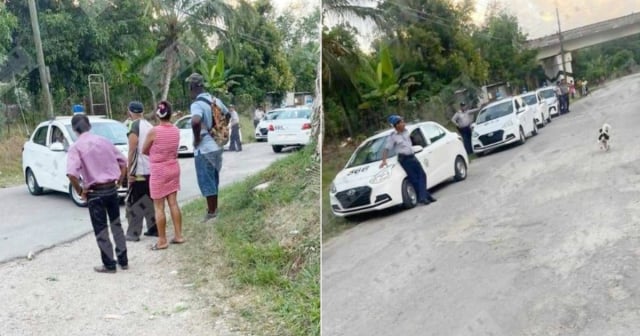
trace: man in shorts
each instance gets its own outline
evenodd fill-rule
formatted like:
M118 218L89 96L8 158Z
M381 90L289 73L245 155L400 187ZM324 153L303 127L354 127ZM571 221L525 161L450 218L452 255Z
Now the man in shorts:
M221 109L224 114L230 113L227 108L219 99L212 96L204 90L204 79L201 74L194 73L187 78L187 83L189 84L190 96L194 100L190 107L192 127L194 138L194 156L196 172L199 188L202 195L207 199L207 213L204 218L204 222L216 219L218 212L218 192L220 172L222 167L222 158L223 148L220 147L209 134L209 130L213 127L213 118L210 103L214 101Z

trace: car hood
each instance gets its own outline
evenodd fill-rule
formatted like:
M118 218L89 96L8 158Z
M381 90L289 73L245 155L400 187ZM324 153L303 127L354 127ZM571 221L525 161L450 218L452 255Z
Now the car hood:
M481 134L491 132L502 129L504 124L513 118L512 114L496 119L480 124L476 124L473 130L478 133Z
M381 161L377 161L362 165L346 169L344 169L338 173L334 180L334 184L338 190L343 190L351 187L369 184L369 181L378 173L386 169L392 169L398 165L396 157L387 158L387 166L381 169L380 166Z

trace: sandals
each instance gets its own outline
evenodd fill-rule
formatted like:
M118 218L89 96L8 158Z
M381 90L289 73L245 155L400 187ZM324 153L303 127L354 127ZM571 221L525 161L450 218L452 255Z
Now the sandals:
M178 240L175 238L174 238L170 240L170 243L173 244L182 244L186 242L186 240L185 239L179 240Z
M155 245L154 243L150 249L153 251L162 250L169 248L169 244L168 244L165 246L159 246L156 242Z

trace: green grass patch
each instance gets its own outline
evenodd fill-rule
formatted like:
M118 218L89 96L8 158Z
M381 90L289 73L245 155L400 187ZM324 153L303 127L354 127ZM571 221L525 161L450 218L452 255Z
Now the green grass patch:
M22 170L22 148L27 139L26 133L16 131L16 132L9 135L4 135L0 140L0 188L15 186L23 183L24 181Z
M334 143L325 143L323 147L322 168L322 240L326 241L355 226L357 222L340 217L335 216L332 212L329 200L329 195L330 185L339 171L342 170L353 152L357 147L358 144L355 141L344 146Z
M320 229L319 216L320 164L312 159L313 145L306 149L292 154L279 160L263 171L242 181L223 189L220 194L218 220L205 224L200 223L205 211L205 200L194 201L183 208L184 232L189 242L180 249L180 256L189 279L204 296L216 296L226 298L231 302L233 310L242 321L237 321L238 327L254 334L267 335L320 335ZM229 294L216 287L212 278L223 279ZM269 186L262 190L254 190L255 186L268 182Z

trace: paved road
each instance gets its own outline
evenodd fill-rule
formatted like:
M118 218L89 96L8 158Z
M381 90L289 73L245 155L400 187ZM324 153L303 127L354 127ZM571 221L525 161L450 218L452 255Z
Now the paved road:
M0 263L18 257L24 257L31 251L36 252L77 238L92 231L88 213L86 209L75 206L67 194L57 193L48 193L37 197L30 195L25 185L10 188L0 189L0 213L3 217L0 221ZM221 175L221 185L225 186L242 179L265 168L274 161L285 156L287 154L275 154L267 144L263 143L243 145L243 152L225 152L223 156L223 167ZM181 172L181 190L178 194L179 201L183 202L200 196L195 175L194 158L180 158ZM123 206L120 217L125 220Z
M496 335L637 335L640 331L640 153L638 137L640 121L640 75L616 80L571 106L571 113L560 117L525 144L495 153L472 162L467 181L448 185L435 191L438 203L369 220L323 245L322 319L323 335ZM599 151L596 143L598 129L605 121L612 125L612 148L610 152Z

